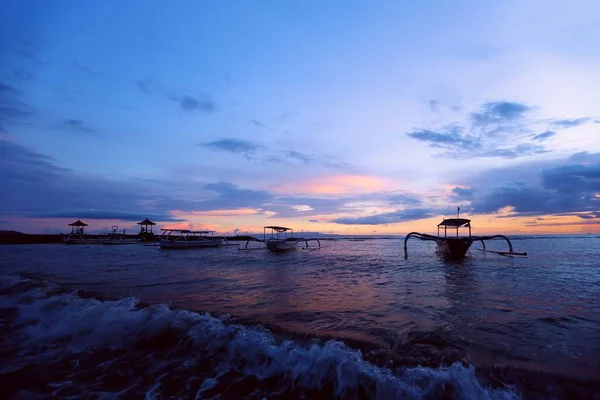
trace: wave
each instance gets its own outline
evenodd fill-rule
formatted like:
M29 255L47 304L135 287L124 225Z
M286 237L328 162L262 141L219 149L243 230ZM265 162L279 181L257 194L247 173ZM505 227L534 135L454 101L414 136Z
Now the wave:
M17 275L5 275L0 278L1 353L0 386L13 388L8 395L17 398L93 395L98 397L195 398L230 397L243 398L305 398L322 397L351 399L432 398L506 399L522 398L513 386L490 387L477 378L475 366L458 363L445 367L380 368L364 359L360 350L355 350L336 340L303 344L274 334L259 326L243 326L226 315L219 317L182 309L174 309L165 304L142 304L137 298L102 299L85 292L68 290L52 283Z

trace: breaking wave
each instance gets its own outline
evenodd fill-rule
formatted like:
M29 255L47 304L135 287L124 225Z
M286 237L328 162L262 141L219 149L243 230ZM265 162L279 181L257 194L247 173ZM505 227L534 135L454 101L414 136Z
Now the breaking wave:
M508 385L487 385L479 378L473 365L457 363L443 367L381 368L365 360L360 350L353 349L338 341L292 340L281 335L275 335L261 326L243 326L228 316L217 317L182 309L174 309L165 304L141 304L137 298L103 299L86 292L68 290L57 285L34 278L15 275L5 275L0 278L0 366L0 386L10 389L4 394L12 398L82 397L165 398L312 398L319 397L353 399L430 398L509 399L522 397L515 388Z

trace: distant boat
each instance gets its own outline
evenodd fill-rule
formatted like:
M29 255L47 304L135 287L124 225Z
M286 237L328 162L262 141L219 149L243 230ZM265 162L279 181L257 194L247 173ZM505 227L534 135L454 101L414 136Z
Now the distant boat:
M72 229L70 234L63 238L63 243L68 244L100 244L106 239L106 235L92 235L84 233L84 227L89 226L87 224L78 219L78 220L70 224L68 224Z
M106 235L107 237L102 242L102 244L107 245L119 245L134 244L138 244L142 243L142 236L135 237L127 236L125 233L126 230L124 228L122 234L117 234L118 226L114 225L112 228L112 233Z
M268 250L275 253L287 252L296 250L299 243L305 243L305 249L308 249L308 242L315 241L318 243L318 248L321 247L319 239L307 239L294 237L293 229L291 228L279 226L265 226L263 230L263 241L256 239L247 241L245 247L239 250L249 250L248 245L250 241L256 241L265 243ZM267 230L270 230L270 236L267 240Z
M63 243L68 244L102 244L106 237L107 236L101 235L79 234L74 233L68 235L63 239Z
M198 231L175 229L162 229L163 233L159 239L159 244L162 249L175 249L198 248L205 248L218 247L227 244L227 240L222 236L214 237L214 231Z
M477 250L485 251L507 256L517 255L522 256L527 256L526 252L514 252L511 241L504 235L480 236L471 236L471 220L460 218L457 211L457 218L444 219L437 225L438 231L437 236L416 232L411 232L405 237L404 244L405 258L407 258L407 241L412 236L422 240L435 241L437 245L437 252L447 259L460 259L465 257L473 242L478 241L482 243L483 248ZM503 239L508 243L509 251L499 251L486 249L485 241L494 239ZM458 232L460 228L468 228L468 236L459 236ZM456 230L456 236L452 237L448 237L448 228ZM442 226L444 235L440 235Z

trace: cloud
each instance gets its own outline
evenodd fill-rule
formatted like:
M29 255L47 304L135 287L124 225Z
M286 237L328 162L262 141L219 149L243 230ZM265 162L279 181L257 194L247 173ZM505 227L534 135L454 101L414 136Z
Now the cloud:
M552 122L552 125L556 127L563 128L570 128L578 126L586 123L590 121L592 119L588 117L583 117L581 118L567 119L557 120Z
M27 70L23 68L15 68L12 73L13 78L20 81L31 81L34 79L34 75L30 72Z
M361 217L345 217L332 220L335 223L349 225L378 225L403 222L433 217L434 215L433 210L422 208L415 208L411 209L406 209L385 213Z
M153 221L170 222L184 222L184 220L175 217L168 213L152 213L152 214L140 212L121 212L97 210L81 210L73 209L68 211L46 212L40 212L29 215L29 217L38 218L54 218L59 219L70 218L74 218L96 220L111 220L132 221L139 222L146 218L148 218Z
M331 157L317 156L313 156L297 151L285 151L282 156L270 156L264 159L268 163L275 163L275 164L300 162L305 165L309 165L322 166L330 168L343 169L348 169L352 167L350 163L332 161Z
M544 141L556 135L556 132L552 131L546 131L544 132L536 135L531 139L539 141Z
M39 65L43 64L40 58L40 54L43 47L41 42L36 40L32 37L28 36L21 36L23 37L17 38L10 43L10 46L16 55L27 61L33 62L34 64Z
M76 131L87 133L95 133L96 130L86 126L82 120L78 119L65 119L58 124L54 129L58 129Z
M254 125L261 128L270 128L265 124L263 123L258 120L254 119L251 119L249 122Z
M140 91L146 94L150 94L153 93L152 86L153 88L153 81L150 79L142 79L140 80L136 80L134 83Z
M514 146L513 148L496 149L477 153L477 157L497 157L501 158L512 159L524 156L547 153L550 151L541 145L537 145L525 143Z
M533 216L551 214L556 215L567 212L574 213L587 213L597 211L600 207L598 200L600 191L600 153L593 154L583 152L575 154L564 160L555 160L551 163L542 164L538 163L524 164L517 168L523 172L522 180L509 182L502 178L512 176L512 170L508 175L499 170L493 170L483 173L478 181L480 186L470 192L469 196L462 196L466 200L471 200L468 211L479 214L485 214L494 213L507 207L512 207L511 216L522 216L529 215ZM485 182L496 182L493 187L485 186ZM527 171L534 171L530 177L525 175Z
M505 158L509 159L540 154L550 152L539 143L551 137L554 133L547 131L538 135L533 135L530 126L539 124L539 121L533 121L526 119L527 114L534 109L530 105L506 101L484 103L477 112L471 112L463 123L454 122L435 129L415 129L405 135L422 142L428 143L430 147L445 150L438 156L454 158L464 157L495 158Z
M31 117L35 112L34 108L21 100L22 92L9 84L0 81L0 130L7 126L17 124Z
M407 133L408 136L421 141L427 142L440 148L451 149L459 148L468 149L476 149L480 147L479 141L477 138L463 134L463 128L456 125L447 125L437 132L428 129L418 130Z
M311 157L302 153L295 151L289 151L287 152L286 153L286 157L301 161L302 163L307 164L314 162L314 159Z
M452 193L451 197L455 198L457 200L471 200L475 192L475 190L471 188L455 187L454 187L451 192Z
M501 124L517 120L523 118L525 113L531 110L532 108L524 104L520 103L505 101L498 101L494 102L483 103L480 111L471 113L471 118L475 126L476 125L480 125Z
M177 96L171 95L166 95L167 98L178 103L184 111L195 111L197 110L209 113L216 111L216 104L212 100L208 99L198 99L192 96L188 95Z
M238 154L243 154L247 158L251 158L256 151L262 147L250 141L232 138L223 138L207 143L201 143L197 146L202 146L210 149L216 151L223 151Z
M311 206L307 205L295 205L291 207L291 208L299 212L303 212L312 211L314 210Z
M405 205L412 206L420 205L422 201L421 202L421 198L415 195L411 194L406 194L402 193L404 194L395 194L390 196L389 200L391 204L401 204Z
M439 112L439 103L437 100L433 99L428 102L428 103L430 110L435 113Z
M112 180L100 177L78 175L73 171L57 166L52 158L4 139L0 139L0 192L11 194L7 196L0 196L0 216L41 217L55 218L66 217L75 217L84 213L89 217L118 216L125 218L152 216L170 220L165 210L177 208L184 209L192 209L195 202L179 197L174 182L157 183L140 180ZM187 187L185 193L191 188Z
M194 210L214 210L223 209L250 208L261 209L265 203L273 200L273 195L266 191L258 191L247 189L241 189L238 186L228 182L218 182L205 185L204 188L218 194L216 198L209 200L199 202L194 205Z

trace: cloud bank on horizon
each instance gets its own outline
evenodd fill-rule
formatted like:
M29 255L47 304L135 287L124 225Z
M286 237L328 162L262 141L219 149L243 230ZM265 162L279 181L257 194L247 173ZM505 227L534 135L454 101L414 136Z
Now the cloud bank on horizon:
M165 225L211 228L223 232L255 232L267 224L287 224L305 230L342 233L403 233L409 230L431 230L442 215L452 215L457 207L479 223L475 229L530 233L600 231L600 76L600 55L598 51L600 3L579 0L567 8L559 2L498 3L468 1L457 4L438 1L436 6L394 2L354 4L339 1L265 4L180 2L175 4L105 1L90 5L71 0L50 4L9 0L0 16L0 187L0 230L64 231L69 220L84 219L97 230L118 221L129 225L147 217Z

